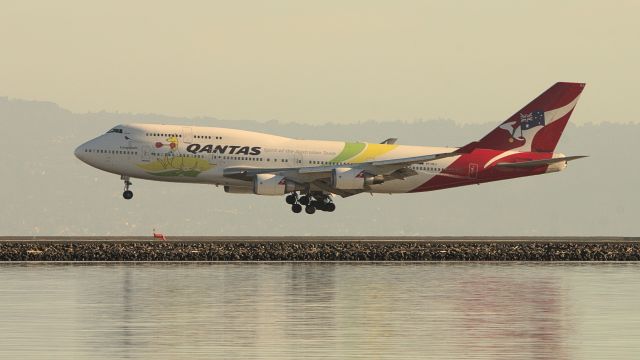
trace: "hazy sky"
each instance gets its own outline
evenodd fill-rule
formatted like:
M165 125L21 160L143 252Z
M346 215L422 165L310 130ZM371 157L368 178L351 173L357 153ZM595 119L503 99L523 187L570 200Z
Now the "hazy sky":
M246 119L312 123L449 118L461 122L493 122L502 120L556 81L583 81L589 83L572 121L578 123L608 121L617 122L639 121L637 85L640 81L640 21L640 1L369 1L135 1L106 1L64 0L50 1L0 0L0 96L52 101L75 112L106 111L153 113L181 116L209 116L226 119Z

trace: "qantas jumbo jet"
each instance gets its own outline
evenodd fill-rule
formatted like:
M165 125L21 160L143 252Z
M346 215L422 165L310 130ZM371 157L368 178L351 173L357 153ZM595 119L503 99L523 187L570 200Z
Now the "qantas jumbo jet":
M119 175L124 182L123 198L132 199L130 178L175 182L202 183L223 186L225 192L239 194L284 195L293 212L298 214L305 205L305 213L312 214L317 210L334 212L333 193L345 197L363 193L407 193L422 192L561 171L567 166L567 162L584 156L568 156L553 152L586 84L561 82L554 85L481 139L458 148L397 145L394 137L379 143L300 140L261 133L221 128L147 124L120 125L78 147L74 154L82 161L96 168Z

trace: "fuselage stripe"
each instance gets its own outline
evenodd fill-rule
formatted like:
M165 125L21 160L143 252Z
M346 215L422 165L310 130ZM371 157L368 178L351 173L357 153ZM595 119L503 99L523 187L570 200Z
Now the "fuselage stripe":
M350 160L350 162L357 163L374 160L378 157L383 155L395 149L399 145L377 144L367 144L366 150L357 156Z
M343 149L339 155L329 161L332 162L344 162L360 153L365 147L367 143L354 143L346 142Z

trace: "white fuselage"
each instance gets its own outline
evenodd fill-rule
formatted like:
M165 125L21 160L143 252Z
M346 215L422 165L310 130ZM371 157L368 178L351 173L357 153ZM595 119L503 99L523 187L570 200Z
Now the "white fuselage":
M336 207L332 199L334 195L348 197L362 193L409 193L431 191L544 174L564 170L568 162L585 156L567 156L553 152L584 87L582 83L558 82L479 140L470 142L460 148L395 145L396 139L390 138L381 143L305 140L301 140L261 133L221 128L169 125L143 124L120 125L78 147L75 154L80 160L99 169L120 175L124 183L123 199L133 199L130 177L161 181L222 185L227 193L284 196L293 213L299 213L303 210L308 214L314 214L318 210L332 213Z
M76 149L76 156L88 164L102 170L123 176L160 181L214 184L242 188L251 188L251 182L223 176L225 170L240 167L277 169L354 164L373 161L412 157L455 151L450 148L334 141L300 140L249 131L222 128L150 124L119 125L107 133L85 143ZM450 157L423 164L409 166L419 174L403 180L393 180L371 186L369 192L400 193L408 192L429 180L454 161L457 157Z

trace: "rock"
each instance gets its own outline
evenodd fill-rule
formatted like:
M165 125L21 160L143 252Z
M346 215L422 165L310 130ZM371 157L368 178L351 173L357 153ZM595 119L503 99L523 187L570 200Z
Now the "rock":
M253 243L237 241L217 242L112 242L108 241L46 242L15 241L0 243L0 261L404 261L640 261L640 243L633 242L589 243L578 243L544 242L515 244L511 243L463 242L438 243L422 242L368 242L360 241L356 243L344 242L286 242L280 241Z

